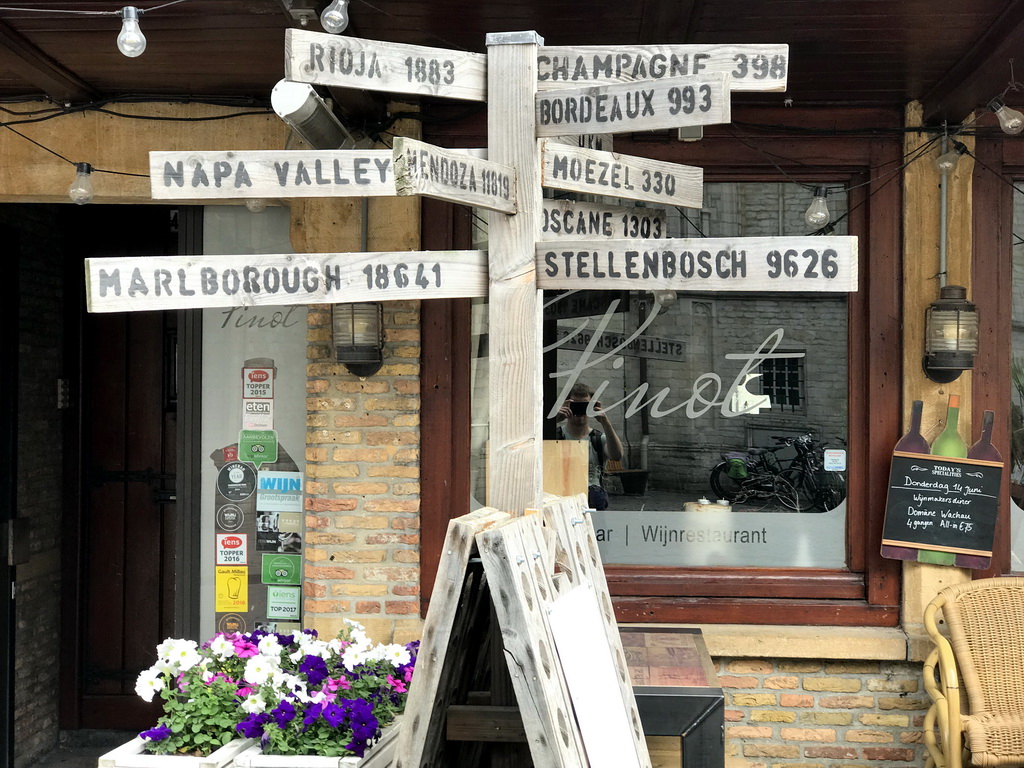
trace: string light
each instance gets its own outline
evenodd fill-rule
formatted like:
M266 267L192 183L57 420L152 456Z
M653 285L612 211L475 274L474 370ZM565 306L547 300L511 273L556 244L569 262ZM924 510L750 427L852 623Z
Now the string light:
M91 202L94 196L94 190L91 178L93 167L88 163L76 163L76 176L69 189L69 196L72 202L81 205Z
M133 6L123 7L120 13L122 20L122 28L117 38L117 46L121 53L128 57L137 57L145 51L147 42L145 36L142 32L139 23L139 9Z
M957 164L960 156L968 152L966 145L954 139L952 141L952 148L936 158L935 163L938 170L943 173L949 173L953 171Z
M338 34L345 30L349 23L348 8L348 0L333 0L323 11L321 15L321 25L326 32L333 34Z
M1005 106L1001 98L995 98L987 104L988 109L995 113L1003 132L1009 135L1018 135L1024 128L1024 114L1018 111Z
M805 213L804 219L807 225L817 230L829 223L831 216L827 203L828 188L823 186L817 186L814 192L814 198Z

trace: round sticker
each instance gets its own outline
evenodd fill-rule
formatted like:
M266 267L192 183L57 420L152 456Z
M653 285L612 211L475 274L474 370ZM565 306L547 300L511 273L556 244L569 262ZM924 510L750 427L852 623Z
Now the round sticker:
M254 493L256 486L256 473L248 464L236 461L224 465L218 474L217 487L222 496L232 501L242 501L248 498Z
M218 528L225 531L233 531L237 530L243 525L244 519L244 512L237 506L233 504L226 504L218 509L216 513L216 519Z
M240 633L246 632L246 623L244 618L240 615L236 613L229 613L221 616L218 621L218 631L225 634Z

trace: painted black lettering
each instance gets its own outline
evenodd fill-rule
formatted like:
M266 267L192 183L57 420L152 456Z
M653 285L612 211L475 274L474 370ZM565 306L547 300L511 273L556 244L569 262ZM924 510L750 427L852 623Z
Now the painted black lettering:
M179 160L175 166L165 160L164 173L164 186L167 187L171 186L172 182L176 182L179 188L183 187L184 183L184 174L183 161Z

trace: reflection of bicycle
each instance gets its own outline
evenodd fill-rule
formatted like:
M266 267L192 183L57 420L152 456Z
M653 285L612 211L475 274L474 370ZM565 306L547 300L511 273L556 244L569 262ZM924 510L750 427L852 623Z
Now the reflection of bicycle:
M795 490L795 506L791 507L797 511L808 511L815 507L821 511L829 511L837 507L846 497L845 481L841 473L824 470L824 458L825 442L813 441L811 432L797 437L772 436L780 444L793 447L797 455L781 473L789 482Z
M717 496L738 504L767 506L771 502L776 501L791 509L797 509L798 499L796 490L788 478L783 475L779 461L775 453L785 447L781 445L773 448L751 448L744 452L731 452L722 454L723 460L711 470L710 484Z

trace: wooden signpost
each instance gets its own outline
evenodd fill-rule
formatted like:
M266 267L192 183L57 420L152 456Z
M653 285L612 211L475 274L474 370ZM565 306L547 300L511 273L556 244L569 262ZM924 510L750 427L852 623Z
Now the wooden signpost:
M605 205L567 200L544 199L543 204L543 219L539 237L541 241L552 240L590 238L659 238L667 236L667 221L664 209Z
M516 213L516 193L515 172L513 168L455 151L448 150L409 138L397 137L394 142L395 189L400 196L421 195L510 214Z

